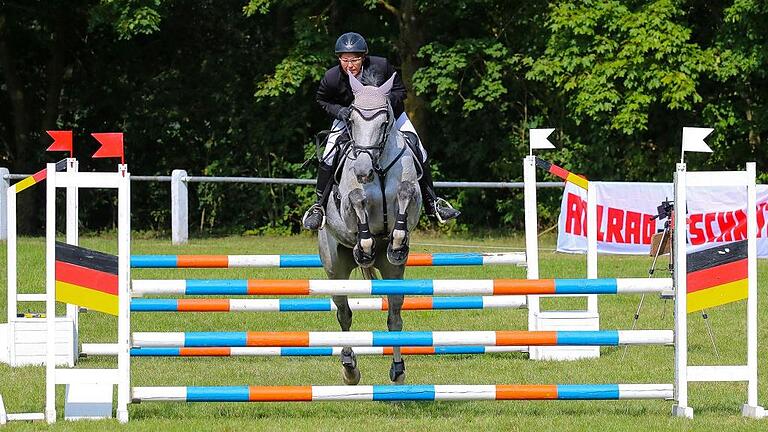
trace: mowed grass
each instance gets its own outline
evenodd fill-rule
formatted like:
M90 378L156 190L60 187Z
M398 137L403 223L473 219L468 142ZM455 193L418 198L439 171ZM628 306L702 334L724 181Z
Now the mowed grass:
M127 426L110 421L68 423L60 420L51 430L379 430L690 430L767 430L768 422L742 419L739 408L746 398L746 383L698 383L690 386L690 403L696 413L694 421L669 417L672 401L492 401L409 403L357 402L295 403L145 403L129 406L131 421ZM674 372L672 347L648 347L620 348L602 348L600 359L566 362L535 362L520 354L406 357L408 384L672 383ZM285 358L237 357L233 358L133 358L132 378L134 386L241 385L341 385L339 359L332 357ZM333 313L144 313L132 315L132 331L230 331L339 330ZM743 338L745 301L709 310L709 318L719 355L715 353L702 318L696 313L689 318L691 364L743 364L747 350ZM133 254L257 254L316 253L315 239L307 235L290 237L234 237L194 240L184 246L172 246L168 240L133 240ZM405 330L510 330L527 328L526 310L483 310L479 311L404 311ZM0 391L10 412L42 412L44 404L44 367L11 368L0 364ZM223 269L151 270L133 270L133 278L181 279L186 278L271 278L316 279L325 277L321 269ZM449 252L523 250L522 238L443 238L414 234L412 252ZM462 279L525 278L525 270L520 266L412 268L406 272L406 278ZM19 282L21 292L42 292L44 284L43 239L23 237L19 243ZM585 277L585 256L553 253L554 238L542 239L540 272L542 277ZM640 295L599 297L601 329L630 329ZM646 277L651 260L647 257L601 256L599 268L602 277ZM673 302L646 295L637 328L642 329L671 329L673 324ZM100 313L81 314L80 342L113 342L116 336L116 320ZM390 357L360 356L362 384L389 384ZM761 402L766 405L766 330L765 283L760 282L760 326ZM352 330L386 330L385 312L356 312ZM114 235L82 238L82 246L113 252L117 249ZM81 359L78 368L114 367L115 361L108 358ZM545 307L563 309L584 306L584 299L545 301ZM46 426L40 423L12 423L6 430L38 430ZM21 304L22 311L44 312L44 304ZM2 272L0 297L6 299L6 274ZM760 281L766 281L767 264L759 262ZM63 386L59 386L59 417L63 415ZM1 253L3 267L6 261L4 246ZM658 271L657 277L668 277L668 273ZM2 314L6 317L6 304L2 301Z

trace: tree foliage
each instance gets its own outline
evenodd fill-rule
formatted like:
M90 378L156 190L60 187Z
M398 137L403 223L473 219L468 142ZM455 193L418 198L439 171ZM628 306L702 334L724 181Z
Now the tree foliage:
M711 126L717 131L709 141L716 153L708 157L692 155L691 161L702 168L731 169L755 159L761 168L767 161L762 147L768 127L767 72L768 4L761 0L577 0L513 2L490 0L284 0L164 1L154 0L6 1L0 8L0 104L0 164L16 172L31 172L51 157L42 153L49 141L43 130L75 129L75 147L84 167L111 169L112 161L86 161L97 145L86 134L98 131L124 131L131 172L140 175L168 175L172 169L186 169L190 175L313 177L315 172L300 167L311 153L314 134L331 123L314 102L314 92L324 71L335 64L332 49L336 36L350 30L365 34L372 54L388 57L400 70L409 91L406 107L432 156L437 179L491 181L521 179L521 159L527 152L527 129L534 127L555 127L558 150L544 156L573 171L601 180L666 181L679 153L681 126ZM297 232L303 207L313 198L312 188L222 184L195 184L191 187L193 232ZM517 228L523 225L519 191L511 190L442 190L465 214L451 230ZM169 192L164 184L137 183L134 187L134 227L161 231L169 226ZM86 227L101 229L113 226L112 195L93 192L81 205ZM31 228L40 227L40 216L33 212L25 219ZM545 205L557 202L558 195L544 194ZM557 215L548 213L544 223L551 223Z

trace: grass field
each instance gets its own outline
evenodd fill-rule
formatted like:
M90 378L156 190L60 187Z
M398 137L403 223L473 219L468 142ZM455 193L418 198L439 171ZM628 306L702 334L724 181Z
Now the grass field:
M703 383L690 386L690 403L696 413L693 421L669 417L672 401L519 401L408 403L362 402L288 403L145 403L129 406L131 421L127 426L111 421L69 423L60 420L51 430L366 430L672 430L768 430L768 420L758 421L740 418L740 407L746 397L746 383ZM406 357L408 384L672 383L674 371L672 347L630 347L622 360L623 348L602 348L600 359L569 362L535 362L520 354ZM231 358L136 358L132 359L132 385L341 385L339 361L334 357L294 358L239 357ZM145 313L132 315L132 331L227 331L339 330L333 313L198 313L176 314ZM743 364L747 349L743 342L745 301L708 311L720 358L715 354L702 319L692 314L689 325L690 360L692 364ZM169 240L133 240L133 254L236 254L315 253L315 240L308 235L289 237L235 237L194 240L184 247L171 246ZM404 311L405 330L497 330L526 328L527 314L522 310ZM0 391L10 412L42 412L44 404L44 367L11 368L0 364ZM172 270L134 270L132 278L272 278L317 279L325 277L321 269L290 269ZM523 240L513 238L439 238L416 234L413 239L412 252L487 251L522 250ZM469 267L415 268L407 270L406 278L460 279L525 278L523 267ZM19 243L20 292L43 292L44 276L43 239L22 238ZM543 239L540 268L541 277L585 277L585 257L552 253L554 239ZM600 297L601 329L630 329L640 295ZM606 277L646 277L650 259L646 257L601 256L600 275ZM113 342L116 334L116 320L96 312L82 315L80 342ZM638 329L671 329L673 304L652 296L646 296ZM390 357L357 357L363 374L361 384L389 384ZM766 405L768 346L765 342L768 322L765 282L760 282L761 373L760 402ZM356 312L352 330L386 330L386 315L381 312ZM114 235L82 238L81 245L114 253L117 244ZM107 358L88 358L77 364L85 368L112 367L115 361ZM564 309L583 306L583 299L547 301L544 307ZM39 430L46 427L41 423L12 423L6 430ZM20 304L21 308L43 313L43 304ZM6 299L6 274L1 271L0 298ZM760 281L766 281L768 264L759 262ZM59 389L59 416L63 415L63 387ZM4 299L0 312L7 316ZM0 259L5 267L5 246Z

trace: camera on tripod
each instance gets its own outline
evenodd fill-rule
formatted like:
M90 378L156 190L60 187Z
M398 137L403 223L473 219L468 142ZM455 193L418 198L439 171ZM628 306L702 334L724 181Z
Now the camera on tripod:
M651 239L651 246L649 256L654 256L654 266L657 256L664 255L671 253L671 241L672 231L670 228L670 223L674 208L674 202L670 200L666 199L657 208L657 214L651 217L651 220L664 220L664 227L662 232L659 232L653 235Z
M674 209L674 202L669 200L664 200L657 208L657 214L650 219L654 220L656 219L663 220L670 218Z
M672 218L674 207L674 201L666 199L657 208L657 214L650 217L650 220L663 220L664 222L662 230L652 235L651 239L650 256L654 258L648 270L648 277L652 278L657 268L657 262L660 256L669 255L668 262L666 269L662 268L660 269L672 273L675 265L674 261L674 257L671 253L672 239L675 229L672 225ZM715 355L719 358L714 336L709 324L708 315L705 310L702 310L702 315ZM632 326L633 331L636 327L645 298L643 293L635 313ZM674 290L668 290L660 293L659 298L663 300L673 300L675 295ZM626 354L628 346L625 345L622 360ZM682 222L681 226L685 229L686 225Z

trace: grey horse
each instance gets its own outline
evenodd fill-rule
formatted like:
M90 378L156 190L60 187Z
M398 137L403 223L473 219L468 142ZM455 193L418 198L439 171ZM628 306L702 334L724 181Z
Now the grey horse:
M327 223L318 233L320 258L329 279L347 279L355 268L360 267L365 278L375 279L374 269L379 271L383 279L403 279L409 248L409 233L418 223L422 200L418 184L420 172L413 155L403 135L395 127L395 119L387 96L392 86L394 75L380 87L365 86L350 74L350 82L355 96L348 125L351 140L341 151L343 161L336 174L338 185L334 190L335 199L329 199L325 209ZM357 385L361 376L352 347L344 347L341 356L344 384ZM401 314L404 295L388 295L388 331L401 331L403 326ZM337 309L337 319L343 332L349 331L352 323L352 315L347 296L332 296ZM396 383L404 383L405 367L399 348L395 348L389 378Z

